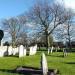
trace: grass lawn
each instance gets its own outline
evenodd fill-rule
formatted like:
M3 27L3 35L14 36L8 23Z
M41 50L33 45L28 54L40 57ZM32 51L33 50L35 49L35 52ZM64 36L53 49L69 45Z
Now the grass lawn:
M12 70L16 68L18 66L26 66L40 68L40 61L41 57L40 59L41 55L41 52L39 52L35 55L31 56L25 56L24 58L12 57L6 57L0 58L0 75L18 75L20 74L12 73L9 71ZM53 69L58 69L60 73L60 75L75 75L75 53L69 53L67 57L65 57L64 59L63 54L62 52L54 52L53 54L47 55L47 54L45 51L46 55L48 64L48 68Z

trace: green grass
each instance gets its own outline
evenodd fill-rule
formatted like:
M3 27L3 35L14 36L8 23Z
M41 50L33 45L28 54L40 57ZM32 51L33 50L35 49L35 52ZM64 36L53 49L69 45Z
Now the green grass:
M50 68L54 68L59 70L61 75L74 75L75 73L75 53L69 53L67 57L64 58L62 55L64 54L62 53L54 53L52 54L50 55L52 56L47 56L48 62L49 69Z
M12 70L16 68L18 66L26 66L40 68L40 62L41 56L41 52L39 52L35 55L31 56L25 56L24 58L12 57L6 57L0 58L0 75L20 75L15 73L11 73L7 70ZM48 68L51 69L58 69L60 73L60 75L75 75L75 53L69 53L68 56L67 55L64 59L63 54L62 52L54 52L53 54L47 55L47 54L45 51L46 55L48 64Z

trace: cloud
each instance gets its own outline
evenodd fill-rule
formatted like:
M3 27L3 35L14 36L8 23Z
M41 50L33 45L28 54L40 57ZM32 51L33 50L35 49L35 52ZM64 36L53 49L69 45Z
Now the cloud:
M31 28L34 27L34 23L30 22L32 23L28 23L25 25Z
M64 4L67 8L70 8L75 9L75 0L56 0L56 2Z

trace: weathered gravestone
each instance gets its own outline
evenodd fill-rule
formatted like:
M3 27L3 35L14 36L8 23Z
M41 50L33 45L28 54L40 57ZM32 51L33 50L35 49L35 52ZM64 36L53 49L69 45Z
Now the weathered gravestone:
M54 47L52 45L51 52L52 54Z
M63 52L64 56L68 56L66 55L68 54L66 49L64 48L63 47Z
M56 49L55 50L56 52L60 50L60 47L58 46L54 48Z
M68 52L67 54L67 50L68 46L66 41L65 39L63 43L64 45L63 52L64 56L67 56Z
M13 51L12 46L9 46L8 49L8 55L12 55L13 53Z
M29 48L30 50L29 55L35 55L37 51L37 45L33 46Z
M0 46L0 57L2 57L6 55L7 55L7 46Z
M32 53L33 49L33 45L32 47L29 47L29 51L30 49L29 54L29 55L33 55L33 51Z
M42 53L41 60L41 64L42 74L44 75L48 75L48 70L47 61L46 57L44 53Z
M17 47L15 48L13 48L13 55L15 55L19 53L19 48Z
M48 51L48 55L50 53L50 49L51 49L49 46Z
M19 50L19 57L22 57L26 55L26 49L24 49L23 45L20 45Z
M49 46L48 50L48 54L53 52L54 47L52 45L51 49Z
M26 56L26 48L24 48L24 56Z
M33 48L33 54L36 54L37 50L37 43Z

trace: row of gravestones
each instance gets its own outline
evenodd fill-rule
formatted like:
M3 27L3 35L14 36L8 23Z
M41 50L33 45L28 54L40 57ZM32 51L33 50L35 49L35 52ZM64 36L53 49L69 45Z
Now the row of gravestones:
M54 47L52 46L53 47L49 47L48 50L48 54L53 53ZM67 49L65 48L63 48L63 55L66 56L68 55ZM56 53L57 51L57 50L61 49L59 47L59 45L56 49Z
M18 54L20 58L21 57L26 56L27 50L23 45L20 45L20 46L16 48L12 48L12 46L6 47L8 46L0 46L0 57L2 57L6 55L14 55ZM30 47L29 48L29 55L33 55L36 54L37 50L37 45L34 46Z

